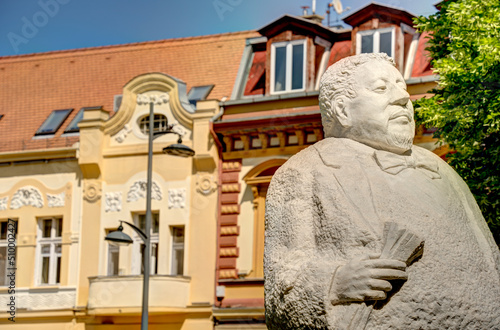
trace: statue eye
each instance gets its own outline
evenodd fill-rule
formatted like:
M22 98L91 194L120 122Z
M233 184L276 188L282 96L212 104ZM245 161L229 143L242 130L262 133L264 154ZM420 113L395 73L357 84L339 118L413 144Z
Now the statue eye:
M398 86L406 91L407 89L406 83L402 81L398 81L397 84Z
M379 85L374 88L374 91L380 93L385 92L387 88L388 87L384 84L385 85Z

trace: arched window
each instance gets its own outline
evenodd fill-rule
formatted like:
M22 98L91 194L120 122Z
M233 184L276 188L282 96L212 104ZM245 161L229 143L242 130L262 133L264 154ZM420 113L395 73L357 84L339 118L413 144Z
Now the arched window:
M168 128L168 120L166 116L162 114L154 114L153 127L153 131L155 132L159 132L166 131ZM146 115L140 119L139 124L140 129L143 134L148 135L149 133L149 115Z

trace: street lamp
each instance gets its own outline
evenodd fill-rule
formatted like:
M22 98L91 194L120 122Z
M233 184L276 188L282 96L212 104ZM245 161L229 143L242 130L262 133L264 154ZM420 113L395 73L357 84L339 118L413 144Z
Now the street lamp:
M133 242L129 235L123 233L123 228L122 223L125 223L134 229L143 240L145 245L143 263L144 261L143 294L142 303L141 330L148 330L148 300L149 292L150 260L151 253L150 244L150 236L152 220L151 201L152 179L153 140L158 137L165 134L178 134L178 142L163 149L163 153L176 156L189 157L195 154L194 150L182 144L181 134L172 131L173 125L169 125L165 131L154 132L154 103L150 101L149 124L148 153L147 182L146 187L146 214L145 233L133 224L120 220L120 225L117 230L110 233L104 238L112 244L118 245L129 244Z

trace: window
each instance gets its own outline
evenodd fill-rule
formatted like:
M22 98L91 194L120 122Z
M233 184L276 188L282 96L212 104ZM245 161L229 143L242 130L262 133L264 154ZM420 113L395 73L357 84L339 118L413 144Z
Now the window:
M280 93L305 90L306 46L306 39L287 42L281 42L272 44L271 51L271 93Z
M119 257L120 247L115 245L109 244L107 244L108 248L108 252L107 265L108 265L107 274L108 276L112 276L119 275ZM107 235L111 232L118 230L116 228L114 229L107 229L106 231L106 235Z
M2 114L0 114L0 120L5 116Z
M161 114L154 114L153 125L153 132L162 132L168 130L168 120L166 116ZM140 129L143 134L148 135L149 133L149 115L148 115L141 118L139 124Z
M172 243L172 256L171 275L184 275L184 239L185 235L183 226L177 226L175 227L171 227Z
M56 110L52 111L48 117L40 127L34 135L43 135L54 134L59 128L68 116L72 111L74 109L66 109L64 110Z
M77 114L67 127L64 133L70 133L79 132L79 130L78 123L82 120L84 112L84 108L81 108Z
M158 257L159 235L159 213L152 213L152 223L150 236L151 250L150 270L150 274L158 274ZM140 254L140 259L141 263L140 270L140 274L144 274L144 267L145 245L141 238L137 235L135 235L135 243L138 247ZM137 217L137 226L145 233L146 216L145 214L138 214Z
M6 276L7 276L9 272L9 268L15 268L16 251L14 243L16 238L17 230L17 222L11 219L0 221L0 286L5 286L9 285L10 281ZM9 248L9 242L11 243Z
M87 107L81 108L77 114L66 128L64 132L65 133L72 133L79 132L79 130L78 123L83 119L84 111L88 109L90 110L95 109L102 109L102 107L101 106L97 106L95 107Z
M214 85L206 85L204 86L195 86L191 88L187 96L189 101L192 105L196 105L196 102L201 100L205 100L211 91L213 89Z
M37 247L38 251L38 266L37 283L42 284L60 284L61 267L62 235L62 217L55 217L53 218L48 218L40 219L38 223Z
M386 29L371 30L358 32L356 40L357 45L356 47L357 49L356 54L365 53L385 53L391 57L394 57L394 40L395 28L384 28Z

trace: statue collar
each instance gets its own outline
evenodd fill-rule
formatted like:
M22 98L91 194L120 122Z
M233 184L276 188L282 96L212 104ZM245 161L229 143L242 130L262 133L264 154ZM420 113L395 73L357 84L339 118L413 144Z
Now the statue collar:
M421 152L418 148L414 148L406 155L401 155L381 150L377 150L371 147L350 139L329 137L323 140L314 145L320 156L324 164L330 167L337 168L348 165L357 160L370 157L382 170L392 175L396 175L407 169L416 169L421 171L431 178L436 179L440 178L438 162L434 158L428 157Z

